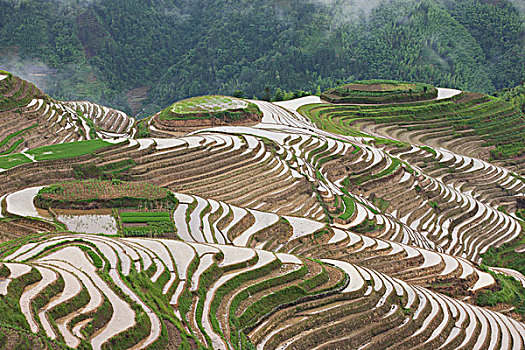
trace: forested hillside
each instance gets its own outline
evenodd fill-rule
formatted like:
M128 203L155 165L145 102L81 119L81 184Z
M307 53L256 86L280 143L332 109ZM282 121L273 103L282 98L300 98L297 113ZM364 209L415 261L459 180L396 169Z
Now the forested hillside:
M107 0L84 1L0 0L0 67L35 82L54 97L61 99L87 99L123 109L129 113L147 115L166 107L174 101L191 96L216 93L231 94L236 91L248 97L269 98L279 87L285 91L324 89L345 81L376 78L426 82L470 91L489 92L521 84L525 78L525 22L523 13L509 1L483 0L423 0L355 1L345 0Z
M525 82L522 85L511 88L507 88L496 92L494 95L501 98L506 101L510 102L519 109L525 113Z

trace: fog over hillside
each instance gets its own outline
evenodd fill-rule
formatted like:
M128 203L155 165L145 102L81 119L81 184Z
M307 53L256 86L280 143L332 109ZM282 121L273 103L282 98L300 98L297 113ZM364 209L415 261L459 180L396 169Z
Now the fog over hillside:
M143 117L181 98L209 93L231 93L240 89L246 97L264 98L268 87L273 98L278 89L289 92L301 90L314 92L342 82L360 79L380 78L422 81L474 91L489 92L519 85L525 78L525 43L523 7L519 1L431 0L312 0L290 1L275 0L195 1L155 0L145 3L141 1L78 0L18 1L1 0L0 59L1 66L37 83L54 97L66 99L88 99L120 108Z

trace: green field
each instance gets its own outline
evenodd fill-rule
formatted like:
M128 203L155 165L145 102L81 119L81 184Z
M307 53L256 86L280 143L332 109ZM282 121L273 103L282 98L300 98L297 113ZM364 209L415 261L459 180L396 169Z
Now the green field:
M28 127L21 130L19 130L9 135L1 141L0 142L0 148L7 144L10 140L16 137L29 130L38 126L38 124L34 124L34 125ZM0 153L0 155L8 154L15 150L24 140L19 138L11 148L4 152Z
M227 96L212 95L210 96L203 96L195 97L179 101L175 103L169 108L173 113L180 114L204 113L207 112L217 112L232 109L238 109L247 107L248 103L243 100Z
M169 218L170 217L170 213L166 212L123 212L119 215L123 218L144 218L145 220L148 218L161 217L165 217Z
M139 216L137 217L121 217L121 221L124 223L143 223L160 222L164 222L168 221L169 222L170 220L169 216L165 217L164 216L148 217Z
M9 169L22 164L29 163L32 161L26 156L22 154L11 154L13 155L1 156L0 157L0 168L3 169Z
M220 119L240 120L248 118L260 117L262 114L256 105L248 102L244 100L227 96L211 95L209 96L203 96L195 97L179 101L175 103L161 112L158 118L162 121L177 120L200 119L208 119L212 117Z
M343 220L348 220L353 214L355 210L355 203L353 199L349 197L345 196L343 196L343 201L345 205L345 211L338 217Z
M33 149L24 153L34 157L35 161L39 161L63 159L81 156L84 155L89 154L101 148L112 145L112 143L98 139L94 140L89 140L46 146ZM22 164L31 163L31 159L24 154L16 153L11 155L0 156L0 168L5 169L9 169Z
M174 232L174 225L171 219L169 212L121 212L119 215L123 234L124 236L145 237L154 237L158 235L162 235Z
M112 143L98 139L90 140L46 146L27 151L27 154L34 156L36 161L52 160L76 157L88 154L98 149L112 145Z

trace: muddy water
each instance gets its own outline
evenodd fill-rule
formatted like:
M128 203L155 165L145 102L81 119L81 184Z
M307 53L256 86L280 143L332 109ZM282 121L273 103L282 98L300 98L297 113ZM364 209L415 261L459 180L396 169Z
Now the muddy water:
M59 221L65 224L68 230L77 232L99 234L105 234L116 235L118 234L117 223L115 219L111 214L112 214L111 210L54 210Z

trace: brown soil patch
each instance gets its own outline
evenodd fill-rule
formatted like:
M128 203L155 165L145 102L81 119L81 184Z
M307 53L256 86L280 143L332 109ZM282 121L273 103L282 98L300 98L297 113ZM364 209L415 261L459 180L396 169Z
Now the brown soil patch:
M140 87L130 90L126 95L128 103L131 109L133 114L136 115L141 110L142 106L142 102L146 99L147 99L150 86L142 86L144 87Z
M189 133L204 128L219 126L254 126L260 122L259 115L251 115L247 118L241 121L224 120L212 117L204 119L195 119L173 120L161 120L157 115L153 117L153 122L154 126L163 131L172 132Z
M170 350L178 350L180 345L182 341L182 338L179 331L176 326L172 323L168 321L164 320L165 325L166 325L168 336L168 343L165 349Z

